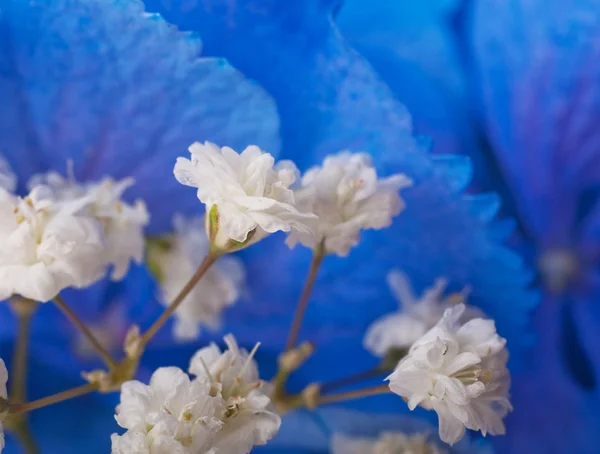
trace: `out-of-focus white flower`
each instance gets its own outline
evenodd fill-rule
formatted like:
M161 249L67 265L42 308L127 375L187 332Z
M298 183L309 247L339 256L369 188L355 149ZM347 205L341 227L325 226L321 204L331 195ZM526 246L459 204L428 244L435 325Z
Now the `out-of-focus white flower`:
M207 142L203 144L195 143L189 147L192 159L178 158L174 170L174 175L181 184L197 188L197 197L207 207L206 224L207 234L213 246L224 251L236 250L254 243L271 233L279 231L300 231L308 234L312 231L308 224L315 219L313 214L302 213L296 208L294 194L290 187L296 179L297 169L291 161L282 161L275 165L274 158L256 146L249 146L240 154L228 147L220 148L214 144Z
M440 438L447 443L454 444L463 437L466 428L496 435L506 433L503 419L512 408L509 399L510 376L507 367L508 353L505 347L506 340L498 335L493 321L476 318L461 325L459 321L466 309L463 303L446 310L438 324L413 344L407 356L402 359L395 370L387 379L391 390L406 399L411 411L418 405L438 413Z
M384 179L379 179L368 154L343 152L338 155L327 157L321 167L315 167L307 171L302 179L302 187L295 192L298 208L313 212L318 216L313 233L302 231L292 231L287 240L288 245L292 247L299 243L312 249L317 248L323 241L326 252L343 256L347 256L351 248L358 244L361 230L370 229L381 229L390 225L393 217L399 214L404 207L404 203L398 191L411 185L411 180L403 174L397 174Z
M86 189L95 202L91 205L92 213L100 222L104 229L105 242L104 261L109 265L113 265L111 279L115 281L123 279L129 270L129 264L131 260L138 264L142 263L144 256L145 241L144 228L149 222L149 216L144 201L138 200L132 205L125 203L122 199L123 192L135 183L130 177L117 182L107 177L100 182L88 185Z
M105 178L101 181L82 184L75 180L70 169L69 175L66 179L56 172L51 172L34 176L28 184L47 186L53 193L56 200L62 202L66 202L83 197L89 198L88 214L96 218L103 228L105 246L103 250L102 257L106 265L113 265L111 279L116 281L120 280L126 275L131 260L139 264L143 261L145 242L143 230L150 220L144 203L138 199L133 205L123 202L122 197L125 190L134 184L133 179L127 178L116 182L110 178Z
M97 220L86 214L90 201L85 197L58 204L46 186L37 186L25 199L17 198L0 187L0 217L3 221L0 225L0 301L16 294L37 301L46 301L52 299L65 287L85 287L101 277L105 265L98 258L103 252L103 240L102 229Z
M190 373L202 378L208 378L212 384L213 390L221 395L225 402L225 410L222 417L224 424L216 439L215 446L219 454L246 454L256 445L263 445L278 432L282 420L275 410L270 399L271 387L260 379L257 365L253 358L257 345L251 353L239 348L235 339L231 334L224 338L229 349L223 352L214 344L198 351L191 360Z
M119 425L128 431L120 436L115 434L111 436L113 454L130 454L134 453L163 454L179 453L184 454L213 453L212 448L215 436L223 424L218 417L223 407L222 398L211 395L211 383L207 380L190 380L189 376L180 369L173 367L159 368L154 373L148 386L138 381L130 381L123 384L121 392L121 401L117 409L116 419Z
M6 160L0 155L0 187L10 192L14 192L16 188L17 184L17 179L10 166Z
M8 413L8 409L7 405L8 401L7 390L8 372L4 361L0 358L0 396L3 400L3 407L1 412L0 410L0 453L5 446L4 428L2 423Z
M420 298L415 295L410 284L408 277L402 271L394 270L388 273L387 280L390 287L399 304L399 311L382 317L373 322L367 330L364 340L364 347L376 356L383 357L392 349L406 350L438 322L446 309L460 303L465 303L468 294L468 290L442 297L447 286L447 279L439 278L432 287L425 290ZM479 310L468 305L460 321L464 322L483 315Z
M209 269L176 310L175 314L174 335L179 340L193 340L199 336L201 324L213 329L219 329L222 310L238 301L245 276L245 271L241 260L232 256L222 256ZM157 247L150 254L153 267L158 269L158 275L162 290L162 303L168 305L175 298L196 270L208 252L210 245L204 230L204 220L200 217L189 219L177 215L174 220L175 234L166 247Z
M349 436L338 434L334 434L331 443L331 454L445 454L448 452L429 440L427 434L416 434L410 435L394 432L385 432L375 439L349 437Z

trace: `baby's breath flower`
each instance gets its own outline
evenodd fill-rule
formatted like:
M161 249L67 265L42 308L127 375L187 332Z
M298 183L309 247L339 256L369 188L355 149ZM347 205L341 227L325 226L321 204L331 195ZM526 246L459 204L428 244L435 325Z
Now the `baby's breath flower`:
M508 353L505 347L506 340L498 335L493 321L476 318L462 324L458 323L466 308L462 303L446 310L438 324L413 344L407 356L402 359L395 370L387 379L391 390L407 400L408 406L412 410L418 405L438 413L440 438L447 443L454 444L463 437L466 428L496 435L506 433L503 419L512 408L509 399L510 376L507 367Z
M246 247L277 231L299 231L309 234L311 230L308 224L314 219L314 215L307 212L299 212L295 205L294 193L289 187L294 183L297 173L295 165L290 161L281 161L276 165L273 157L256 146L249 146L240 154L228 147L220 148L214 144L207 142L203 144L195 143L189 147L192 159L178 158L174 171L175 176L180 183L197 188L197 195L200 201L206 205L206 230L212 246L218 250L227 252Z
M121 401L117 409L116 419L118 424L128 431L123 435L112 434L112 454L169 454L173 453L190 454L207 453L211 452L215 436L223 423L218 419L223 407L221 398L210 394L211 383L206 380L192 380L180 369L174 367L158 368L152 376L149 386L137 381L130 381L123 384L121 392Z
M383 357L392 350L408 350L415 341L421 337L439 321L446 309L460 303L465 303L468 293L465 289L461 292L443 296L447 286L447 280L442 278L436 280L433 286L425 290L421 296L417 298L412 289L408 276L397 270L389 271L387 278L388 283L400 307L399 311L384 316L374 321L369 327L364 339L364 347L376 356ZM473 318L483 316L480 310L468 305L460 321L465 322Z
M213 392L224 398L225 406L222 415L224 426L218 434L215 444L218 454L248 454L254 446L266 444L278 431L281 423L281 417L276 413L270 398L271 386L260 379L257 365L253 357L259 344L250 353L238 347L236 340L231 334L224 338L229 349L223 352L214 344L198 351L191 360L189 372L201 378L211 380Z
M85 196L90 202L87 206L87 214L95 218L102 226L104 238L104 247L101 258L106 264L114 266L110 277L116 281L120 280L126 275L131 260L139 264L143 260L145 241L143 229L149 223L149 217L144 203L140 199L133 204L125 203L122 198L125 191L134 184L133 179L129 178L117 181L110 178L105 178L100 181L82 184L77 182L72 175L66 178L55 172L50 172L46 174L35 175L30 181L30 185L43 185L49 188L57 201L66 202Z
M299 209L313 212L318 216L312 232L300 231L292 231L286 241L291 248L298 243L315 250L322 242L326 252L343 256L347 256L351 248L358 244L361 231L367 229L381 229L391 225L393 217L399 214L404 207L404 203L397 191L412 185L411 179L402 174L396 174L384 179L378 177L369 156L363 153L343 152L337 155L327 157L321 167L315 167L307 171L303 177L301 187L295 193Z
M175 312L174 335L179 340L195 340L200 334L200 325L204 325L216 330L220 325L222 310L238 301L245 276L245 271L241 260L232 256L224 256L219 258L190 292ZM204 230L204 220L200 218L187 219L182 216L176 216L174 220L175 233L172 238L150 247L149 261L157 272L162 291L161 303L167 305L173 300L196 270L208 252L210 245Z
M103 253L103 240L102 229L98 221L86 213L91 200L85 197L77 198L64 202L58 202L46 186L36 186L25 199L16 197L0 188L0 271L0 301L16 294L37 301L47 301L53 298L63 289L69 287L85 287L100 278L103 273L104 264L97 258Z

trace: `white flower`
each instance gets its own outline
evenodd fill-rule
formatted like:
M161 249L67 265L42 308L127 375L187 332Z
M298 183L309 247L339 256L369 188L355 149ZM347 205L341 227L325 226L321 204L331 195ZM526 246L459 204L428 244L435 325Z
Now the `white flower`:
M429 440L427 434L419 434L409 435L401 433L389 432L384 432L376 439L361 438L349 437L344 435L336 434L332 437L331 448L331 454L445 454L448 452Z
M384 179L379 179L368 154L343 152L338 155L327 157L321 167L315 167L306 172L302 179L302 187L296 191L298 206L315 213L318 217L315 232L311 235L303 231L291 232L286 243L291 247L299 243L314 250L324 241L325 252L347 257L351 248L359 243L361 229L381 229L390 225L393 217L399 214L405 206L397 191L412 185L411 180L401 173Z
M10 192L14 192L16 188L17 184L17 179L9 165L7 161L0 155L0 187Z
M275 411L270 398L271 388L268 384L260 380L257 365L253 358L258 344L250 354L239 348L234 337L229 335L224 338L229 350L223 352L214 344L198 351L191 360L190 367L190 373L203 378L208 378L211 382L214 390L219 392L225 402L225 411L223 415L224 426L218 434L215 446L219 454L247 454L256 445L263 445L278 432L281 422L281 418Z
M367 330L364 340L364 347L376 356L383 357L391 350L406 350L438 322L446 309L459 303L464 303L468 294L467 290L442 298L447 285L447 280L441 278L436 281L433 287L426 289L420 298L415 297L408 278L402 271L394 270L388 273L387 279L390 287L400 306L399 312L386 315L373 322ZM468 305L461 321L465 322L472 318L483 316L481 311Z
M446 310L438 324L413 344L408 355L401 360L395 370L387 379L391 390L406 399L411 411L418 405L438 413L440 438L447 443L454 444L463 437L466 428L496 435L506 433L503 419L512 408L509 399L510 376L507 367L508 353L505 348L506 341L497 334L494 321L475 318L460 326L459 321L465 310L465 306L461 304Z
M84 213L90 201L85 198L75 199L65 203L57 203L48 192L47 187L38 186L24 199L17 198L0 187L0 217L3 221L0 225L0 301L16 294L37 301L46 301L52 299L65 287L83 287L89 285L102 275L103 265L97 258L103 251L102 230L98 222Z
M0 358L0 396L3 400L3 404L5 407L8 402L7 390L8 372L4 361ZM2 423L8 413L8 409L6 406L1 413L0 411L0 453L5 446L4 429Z
M273 157L256 146L249 146L240 154L228 147L220 148L214 144L207 142L205 144L195 143L189 147L192 159L178 158L174 170L174 175L181 184L198 188L197 197L207 208L207 233L213 245L222 250L228 251L247 246L277 231L300 231L308 234L311 230L307 223L314 219L314 215L300 212L296 209L293 190L289 189L296 179L297 169L291 161L281 161L275 167Z
M211 453L215 435L223 424L218 418L223 406L221 397L211 395L211 383L207 380L192 380L180 369L173 367L159 369L153 373L149 386L137 381L130 381L123 384L121 392L121 401L117 409L116 419L119 425L128 431L122 436L112 434L112 454L169 454L173 453L188 454Z
M122 279L128 271L130 259L139 264L143 261L145 243L144 228L149 222L149 217L144 203L138 200L132 205L125 203L122 199L123 193L135 183L130 177L116 182L110 178L105 178L101 181L83 184L78 183L74 178L70 168L68 178L64 178L60 174L53 172L34 176L28 185L45 185L52 191L56 200L67 202L82 197L88 197L91 201L88 207L88 214L94 217L99 221L103 228L105 247L102 254L102 259L106 265L113 265L111 279L117 281Z
M149 215L143 201L137 200L133 205L125 203L122 199L123 192L135 183L131 178L115 181L109 178L104 178L101 182L88 185L87 189L94 202L91 206L92 213L101 223L104 229L105 242L104 261L113 267L111 279L117 281L123 279L127 273L131 260L138 264L143 262L145 245L144 228L149 222Z
M174 336L181 340L194 340L200 335L200 323L214 329L218 329L221 321L221 311L238 301L245 276L245 272L241 260L231 256L223 256L218 259L184 300L175 313ZM163 296L161 302L167 306L174 299L197 269L203 258L208 252L210 244L204 231L204 222L202 218L187 219L177 215L174 220L175 234L166 249L156 248L150 255L153 264L157 267Z

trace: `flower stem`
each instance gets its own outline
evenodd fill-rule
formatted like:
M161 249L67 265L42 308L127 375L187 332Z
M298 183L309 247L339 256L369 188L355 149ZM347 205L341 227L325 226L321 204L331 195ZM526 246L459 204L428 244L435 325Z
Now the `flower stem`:
M61 297L57 295L54 299L55 303L71 322L74 325L80 330L101 356L106 364L110 369L114 369L117 365L109 353L101 344L81 319L69 307Z
M322 243L315 249L309 272L302 294L298 303L291 328L288 337L286 345L286 352L291 351L295 346L297 341L304 316L316 278L319 269L325 255L323 244Z
M38 454L40 451L34 439L26 419L25 419L24 415L19 415L19 419L16 423L12 430L19 440L24 450L27 454Z
M141 339L141 343L142 349L153 338L162 326L166 323L169 318L176 310L186 297L212 265L218 257L216 254L209 252L197 270L188 282L169 306L153 324L143 335Z
M11 401L20 403L26 401L26 390L29 342L31 318L37 306L36 302L20 298L15 298L10 301L10 305L18 321L17 336L14 349L13 360L11 367L11 380L10 397Z
M384 384L363 389L341 393L334 394L322 396L319 397L317 401L319 405L342 402L359 398L391 393L388 384Z
M20 414L41 408L67 400L87 394L98 389L98 384L88 383L75 388L52 395L28 403L11 405L11 413Z
M321 384L320 388L321 392L327 392L353 384L379 376L387 372L388 371L384 369L380 365L368 370L339 379L326 383Z

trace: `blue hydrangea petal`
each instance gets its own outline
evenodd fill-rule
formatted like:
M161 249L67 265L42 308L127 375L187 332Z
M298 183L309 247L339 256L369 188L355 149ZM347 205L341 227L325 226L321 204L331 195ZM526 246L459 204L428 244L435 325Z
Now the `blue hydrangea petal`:
M474 3L471 27L477 86L481 102L481 109L494 150L518 202L521 214L530 232L544 246L565 246L570 242L578 203L583 191L598 184L600 176L598 154L600 135L596 122L600 116L600 69L596 63L600 57L599 39L600 7L597 2L586 0L567 2L546 2L535 0L486 0Z
M66 169L66 160L73 159L77 178L87 180L109 175L117 178L133 176L138 182L126 195L131 198L141 197L147 201L154 219L153 230L168 229L173 211L179 209L199 209L191 192L180 185L171 175L175 157L187 155L187 148L194 140L209 140L241 149L252 142L277 155L279 146L277 117L273 103L260 87L248 81L221 58L197 58L201 42L193 35L179 32L156 15L147 15L140 1L62 0L24 2L8 0L3 3L0 19L0 96L3 100L0 110L0 151L17 171L22 187L33 172Z
M507 436L493 439L499 453L561 454L566 453L592 454L600 451L600 435L597 430L600 425L600 416L597 409L600 402L597 390L584 390L581 385L565 367L559 346L564 344L562 336L564 313L564 305L572 306L573 302L554 297L546 297L536 315L535 326L540 338L531 354L529 368L513 375L513 383L511 391L514 410L507 418ZM597 342L588 343L589 338L582 337L582 346L592 353ZM586 331L579 323L578 330L580 335ZM590 317L587 312L588 321L598 320L598 316Z
M312 1L296 2L292 8L278 2L250 0L234 2L220 0L159 3L147 0L148 10L157 10L170 21L186 29L200 31L207 54L223 55L250 77L256 78L276 100L281 118L283 148L281 156L293 159L304 169L320 162L326 155L345 149L370 152L381 175L402 171L415 180L415 186L405 192L407 208L391 228L378 232L365 232L360 245L347 259L328 257L320 273L302 335L323 347L320 354L337 355L326 348L333 339L361 339L369 323L397 306L385 283L385 276L392 267L402 268L411 276L418 291L430 285L438 276L448 276L455 290L467 285L473 287L472 300L496 320L501 333L506 336L517 360L520 350L533 340L526 332L529 313L536 303L536 293L525 291L530 279L517 255L492 239L494 228L487 214L497 209L496 199L480 203L478 214L471 211L473 204L456 191L456 179L468 178L469 165L449 176L446 164L439 170L413 134L411 117L367 62L348 45L332 22L329 9ZM266 348L281 350L310 258L310 253L302 249L289 252L277 234L242 253L248 266L248 277L253 299L252 303L238 305L228 312L226 328L242 338L242 343L253 344L258 332ZM339 373L356 372L362 365L357 364L339 364Z

